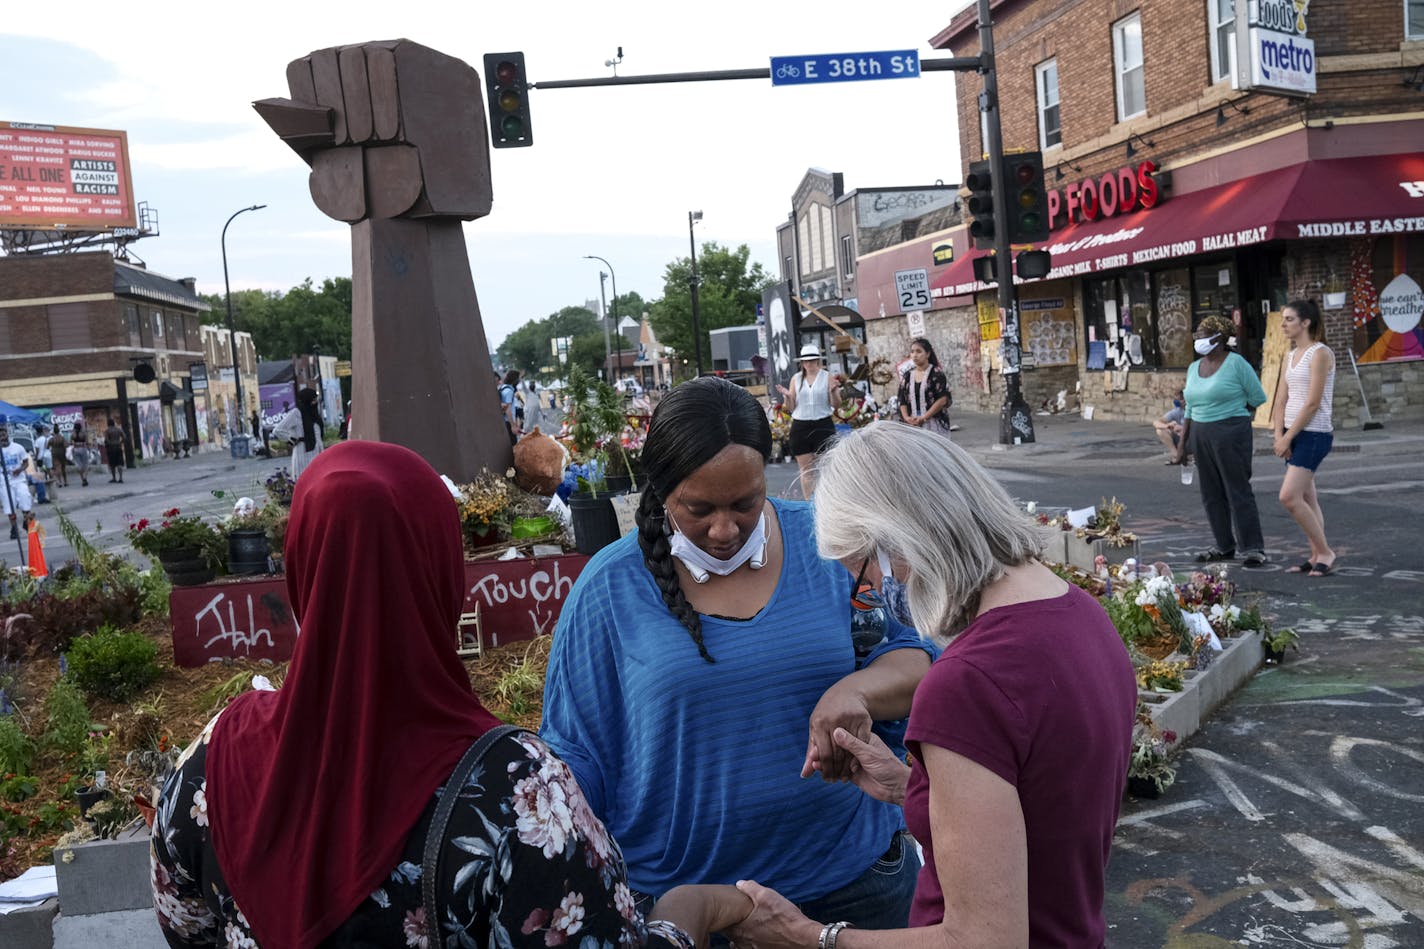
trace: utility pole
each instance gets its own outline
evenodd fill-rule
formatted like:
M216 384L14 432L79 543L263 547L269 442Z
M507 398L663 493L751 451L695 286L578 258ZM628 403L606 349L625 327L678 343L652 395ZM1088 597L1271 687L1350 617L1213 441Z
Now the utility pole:
M980 45L980 70L984 78L984 88L979 97L979 109L985 115L986 143L993 184L995 272L1000 316L1003 322L1001 372L1006 385L1000 421L1000 444L1007 445L1035 442L1031 411L1022 396L1020 326L1009 225L1008 204L1009 182L1004 180L1004 167L990 0L978 0L978 12Z

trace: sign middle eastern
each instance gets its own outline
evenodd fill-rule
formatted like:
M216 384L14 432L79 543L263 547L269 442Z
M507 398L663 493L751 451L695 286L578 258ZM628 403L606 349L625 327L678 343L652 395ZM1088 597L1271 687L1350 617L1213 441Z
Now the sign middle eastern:
M792 85L903 78L915 78L919 76L919 58L916 50L863 52L772 57L770 70L772 85Z

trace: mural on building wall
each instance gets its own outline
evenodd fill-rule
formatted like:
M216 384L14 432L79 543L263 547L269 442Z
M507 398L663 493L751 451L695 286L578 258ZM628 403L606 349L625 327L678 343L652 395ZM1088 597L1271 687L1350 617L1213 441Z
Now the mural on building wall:
M795 372L793 346L795 341L793 312L789 290L784 282L767 288L763 293L763 306L768 334L768 360L773 392L775 385L789 385L791 375Z
M161 456L163 439L162 410L160 400L155 398L135 402L140 427L135 434L145 458L153 459Z
M1354 335L1354 348L1359 364L1424 359L1424 328L1420 325L1424 312L1424 293L1419 282L1422 261L1418 252L1424 242L1401 235L1388 239L1359 238L1352 246L1350 289Z
M949 188L932 188L919 190L892 190L872 191L860 190L856 191L857 247L861 255L947 228L959 220L957 191Z

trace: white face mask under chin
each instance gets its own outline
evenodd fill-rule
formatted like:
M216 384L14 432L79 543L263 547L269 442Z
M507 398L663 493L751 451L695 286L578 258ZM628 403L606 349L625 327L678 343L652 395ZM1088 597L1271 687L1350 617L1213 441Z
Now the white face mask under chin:
M707 583L710 574L727 576L748 562L752 570L758 570L765 566L767 555L766 515L763 511L756 527L739 550L730 558L722 560L712 556L692 542L677 526L669 513L668 522L673 528L670 539L670 553L682 561L696 583Z

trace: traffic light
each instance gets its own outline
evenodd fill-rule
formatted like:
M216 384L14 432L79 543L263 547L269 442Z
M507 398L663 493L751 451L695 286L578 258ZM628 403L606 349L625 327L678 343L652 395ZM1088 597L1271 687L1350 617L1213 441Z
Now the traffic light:
M522 52L484 54L485 80L488 92L489 118L491 133L491 144L496 148L523 147L532 145L532 132L528 97L529 87L526 76L524 56Z
M971 193L967 202L967 208L973 219L970 226L969 233L978 248L990 248L994 246L995 226L993 204L993 176L990 161L979 161L970 163L969 172L964 183Z
M1010 245L1040 243L1048 240L1050 231L1042 155L1037 151L1003 156L1003 181L1008 189L1006 204L1008 218L1007 225Z

